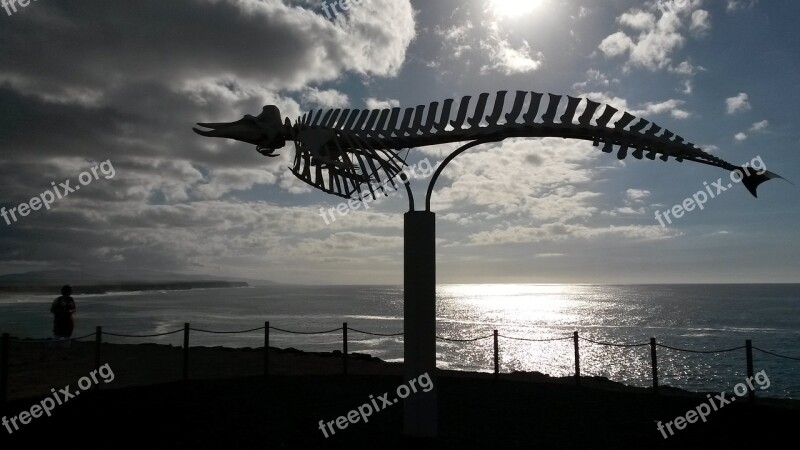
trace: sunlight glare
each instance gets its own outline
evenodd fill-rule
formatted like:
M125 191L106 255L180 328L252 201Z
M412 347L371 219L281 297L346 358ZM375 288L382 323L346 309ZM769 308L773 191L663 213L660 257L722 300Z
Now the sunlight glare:
M490 9L499 16L510 17L522 16L531 12L542 4L544 0L489 0Z

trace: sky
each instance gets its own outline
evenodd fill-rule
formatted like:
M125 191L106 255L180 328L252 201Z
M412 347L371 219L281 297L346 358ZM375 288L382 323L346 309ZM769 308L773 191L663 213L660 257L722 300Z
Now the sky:
M0 218L0 274L65 268L93 273L179 273L315 284L401 284L403 279L403 213L409 209L405 190L343 213L321 215L344 200L312 189L288 172L295 150L291 143L275 158L264 158L249 144L200 137L192 132L194 123L232 121L274 104L292 121L311 109L408 107L470 95L520 90L585 97L626 110L669 128L705 150L732 163L766 167L792 181L800 181L798 106L800 98L799 2L784 0L585 0L351 1L346 11L339 2L312 0L63 0L34 2L0 10L0 201L8 218ZM779 179L760 186L758 200L737 184L663 227L655 217L716 182L730 183L727 171L690 162L618 159L582 141L546 138L510 140L473 149L456 158L441 174L431 203L437 219L437 282L443 283L672 283L798 282L798 187ZM437 166L456 145L409 149L408 163L418 168ZM418 206L427 187L429 171L420 170L412 182Z

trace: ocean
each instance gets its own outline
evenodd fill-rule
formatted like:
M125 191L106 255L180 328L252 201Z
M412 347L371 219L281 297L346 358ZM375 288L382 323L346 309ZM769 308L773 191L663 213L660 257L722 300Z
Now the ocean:
M573 375L574 363L573 331L578 331L582 339L620 344L648 344L651 337L670 347L707 351L743 347L747 338L759 349L800 359L800 284L722 285L574 285L502 284L498 285L439 285L437 292L437 335L457 340L489 336L498 329L501 372L536 371L555 376ZM236 331L260 327L268 320L271 326L294 331L319 331L340 328L345 321L350 329L386 334L403 332L402 286L298 286L276 285L259 287L181 291L163 291L77 296L76 337L92 333L98 324L107 332L122 334L155 334L181 329L186 321L194 328L222 331ZM729 392L746 377L745 349L713 354L689 353L658 347L660 384L700 391ZM635 386L651 386L650 347L607 347L582 340L580 346L582 376L601 376ZM44 338L51 335L49 304L55 296L0 296L0 331L19 337ZM438 341L438 368L488 372L493 370L493 339L470 342ZM755 372L765 371L771 386L757 395L767 397L800 398L800 361L781 358L754 349ZM402 361L402 337L377 337L349 331L349 351L369 354L388 361ZM312 351L341 350L342 332L316 335L289 334L272 330L269 345ZM263 331L239 334L191 333L191 346L263 347ZM182 344L182 333L153 338L129 338L103 337L108 342ZM541 342L511 339L569 339Z

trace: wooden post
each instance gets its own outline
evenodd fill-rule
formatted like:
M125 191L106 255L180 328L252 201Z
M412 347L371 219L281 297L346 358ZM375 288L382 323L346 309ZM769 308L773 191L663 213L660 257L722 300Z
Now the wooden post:
M657 352L656 338L652 337L650 338L651 356L652 372L653 386L653 390L654 394L658 394L659 387L658 378Z
M265 377L269 375L269 342L270 322L265 320L264 343L264 375Z
M95 369L97 370L101 365L101 355L102 333L102 326L97 326L95 334ZM100 383L96 383L94 388L99 389L100 387Z
M183 352L183 380L184 382L188 381L189 367L189 341L190 327L190 323L185 323L184 326Z
M347 322L344 321L342 331L343 329L343 348L342 352L343 362L343 371L344 375L348 375L348 327Z
M4 405L7 401L8 383L8 364L10 348L9 349L10 341L10 337L8 333L3 333L0 343L0 405Z
M347 321L342 324L342 372L347 376Z
M101 355L102 333L102 326L97 326L95 334L95 370L101 366Z
M746 350L747 368L747 372L748 380L754 380L754 369L752 347L752 341L748 339L746 342ZM748 399L751 404L755 402L755 393L754 389L748 386Z
M494 330L494 377L496 381L499 376L499 351L498 334L498 330Z
M573 334L574 347L575 365L575 379L576 385L580 385L580 367L579 344L579 335L577 330Z

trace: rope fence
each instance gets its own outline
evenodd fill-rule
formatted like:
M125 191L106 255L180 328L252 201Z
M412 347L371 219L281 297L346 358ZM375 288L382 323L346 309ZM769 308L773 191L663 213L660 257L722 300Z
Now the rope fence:
M436 336L436 339L448 342L475 342L480 340L487 339L493 337L493 335L490 335L486 336L468 339L459 339L440 337L442 336Z
M404 335L404 333L400 333L388 334L380 333L368 332L351 328L349 330L354 332L372 336L387 337L395 337Z
M773 356L790 360L799 361L800 361L800 358L792 357L787 356L778 354L765 350L756 347L752 347L752 349L757 350L766 354Z
M128 338L145 338L158 337L175 334L183 331L183 329L179 329L174 331L154 334L139 335L125 334L121 334L115 333L105 332L106 335L117 337ZM97 333L93 333L85 337L91 336L95 336Z
M774 357L800 362L800 358L783 355L752 346L752 340L746 340L744 346L715 350L701 350L681 348L658 343L653 336L648 343L617 343L597 341L582 336L576 331L570 336L540 339L501 335L496 329L492 334L473 338L452 338L436 336L439 341L462 343L468 343L493 338L493 347L494 379L500 376L500 338L510 340L532 342L552 342L572 339L574 347L574 361L575 365L574 378L577 385L581 384L580 367L580 340L595 345L621 348L650 347L653 392L658 395L659 387L657 348L661 348L679 352L698 354L717 354L745 350L747 373L748 377L753 377L754 370L753 357L753 349ZM388 337L399 337L406 333L378 333L349 328L346 321L341 327L329 330L317 331L307 331L289 330L271 326L268 320L261 327L238 331L222 331L193 328L186 322L183 328L167 332L151 334L128 334L107 332L100 326L92 333L71 340L79 340L95 337L95 370L101 366L101 348L104 335L123 338L147 338L167 336L183 332L183 380L188 382L189 376L190 335L192 331L200 333L232 335L264 331L263 375L268 377L270 364L269 357L270 330L295 335L318 335L342 332L342 373L348 375L348 331L371 336ZM12 344L59 342L52 339L23 339L11 338L8 333L3 333L0 339L0 405L6 404L8 396L9 362ZM755 392L752 387L748 387L750 401L755 401Z
M646 346L650 345L649 343L637 344L626 344L612 343L596 341L587 338L579 337L579 339L598 345L606 346L610 346L622 348L630 348Z
M746 348L746 346L741 346L733 348L720 350L695 350L678 348L665 345L661 344L657 344L658 347L660 347L676 351L699 354L713 354L730 352L740 350Z

